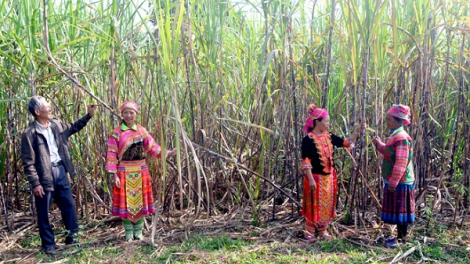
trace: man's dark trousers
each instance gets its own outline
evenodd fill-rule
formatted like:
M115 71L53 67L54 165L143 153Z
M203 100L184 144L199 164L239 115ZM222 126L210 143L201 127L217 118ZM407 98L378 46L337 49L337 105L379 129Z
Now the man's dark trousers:
M37 210L39 231L42 242L42 248L46 249L51 247L55 247L54 233L49 218L49 210L53 199L56 202L61 212L62 218L64 222L66 230L69 232L66 238L66 242L72 242L78 231L77 217L75 207L75 202L72 196L71 187L64 168L62 164L52 167L53 185L54 191L48 191L44 190L45 194L42 198L35 196L35 202Z

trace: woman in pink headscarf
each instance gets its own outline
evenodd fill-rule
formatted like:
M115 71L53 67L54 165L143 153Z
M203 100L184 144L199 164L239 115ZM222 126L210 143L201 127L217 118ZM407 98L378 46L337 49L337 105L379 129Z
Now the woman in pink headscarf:
M397 225L397 238L400 240L405 239L408 229L408 224L415 222L414 175L412 161L412 139L404 129L404 126L409 126L411 114L409 106L400 105L393 105L391 109L387 111L386 120L387 126L389 130L389 136L385 144L378 136L373 140L379 152L383 154L382 175L385 185L381 218L386 223ZM392 247L396 246L396 240L392 238L387 240L387 246Z
M146 155L158 158L162 158L161 148L154 140L145 128L134 123L139 110L137 103L127 101L120 108L121 114L123 118L121 125L115 128L109 137L107 151L107 171L114 175L113 199L112 214L121 218L125 229L125 237L126 241L131 241L134 239L143 240L142 229L144 216L154 212L151 180L148 168L145 162ZM175 151L167 151L167 157L171 156Z
M302 209L302 215L306 217L304 237L307 241L311 243L315 242L315 233L320 238L331 239L332 237L327 231L328 226L335 215L335 210L337 191L337 180L336 171L333 165L333 146L349 148L353 146L361 127L356 128L355 133L350 137L343 139L333 134L328 131L330 118L326 109L318 108L312 103L308 108L308 115L303 130L307 135L303 138L301 148L303 169L305 173Z

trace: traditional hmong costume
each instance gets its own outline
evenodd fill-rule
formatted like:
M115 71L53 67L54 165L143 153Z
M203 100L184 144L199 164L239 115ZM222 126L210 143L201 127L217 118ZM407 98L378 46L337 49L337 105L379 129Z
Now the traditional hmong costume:
M317 187L315 193L310 189L308 176L304 176L304 184L302 208L302 213L305 217L305 231L306 237L313 237L316 231L320 234L326 234L327 228L335 214L337 191L337 178L336 171L333 165L333 146L340 147L351 147L353 144L350 139L343 139L329 132L324 132L320 135L316 134L315 132L311 131L303 138L301 147L302 155L303 170L311 170L314 179ZM305 132L313 129L313 120L321 118L328 115L326 109L320 109L313 105L309 105L309 116L304 127Z
M378 151L383 154L382 174L385 184L381 218L385 223L396 224L398 228L398 238L404 238L407 233L407 226L415 221L414 174L412 160L412 142L411 138L402 126L392 131L386 143L377 145ZM410 125L410 112L408 107L403 105L394 105L387 113L395 117L402 119L405 125ZM396 188L394 192L389 191L389 185Z
M107 172L118 175L120 182L120 188L114 185L113 192L113 196L112 215L121 217L126 231L126 240L132 239L132 233L137 238L142 239L142 234L143 216L147 215L154 212L151 178L145 161L146 153L151 156L161 158L161 148L154 140L147 130L141 126L135 124L131 127L127 127L123 121L122 125L114 129L108 140L107 157ZM138 112L137 104L130 102L125 102L121 108L121 112L126 108L130 108Z

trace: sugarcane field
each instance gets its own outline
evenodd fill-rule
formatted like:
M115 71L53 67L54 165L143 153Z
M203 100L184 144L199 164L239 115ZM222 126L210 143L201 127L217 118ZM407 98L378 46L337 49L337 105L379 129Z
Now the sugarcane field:
M470 1L464 0L92 0L0 0L0 263L457 263L470 263Z

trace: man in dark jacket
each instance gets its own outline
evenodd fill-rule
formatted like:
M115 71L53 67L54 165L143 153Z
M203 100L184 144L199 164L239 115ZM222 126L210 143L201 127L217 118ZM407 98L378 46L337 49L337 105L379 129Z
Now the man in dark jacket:
M56 120L52 119L52 111L49 103L42 96L33 96L28 103L28 109L35 119L27 129L22 133L21 148L24 171L32 187L37 211L39 231L42 243L42 249L48 254L56 254L55 246L54 233L52 226L49 220L49 211L52 200L55 200L61 212L64 223L68 233L65 242L67 244L73 244L78 231L77 217L75 207L75 202L72 196L70 185L66 172L73 178L76 173L71 158L68 143L68 137L84 128L93 115L95 110L98 106L93 104L89 105L87 114L75 122L70 124L65 124Z

